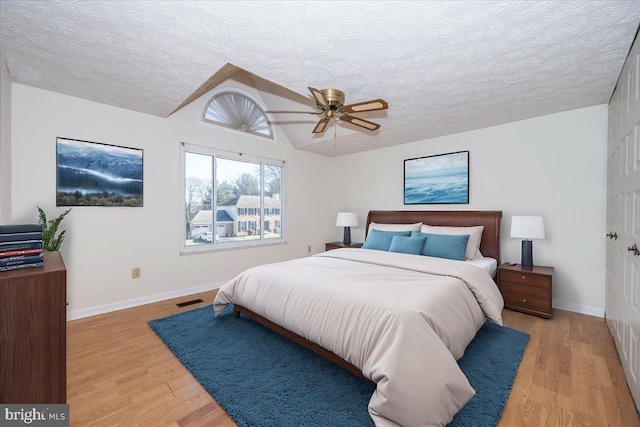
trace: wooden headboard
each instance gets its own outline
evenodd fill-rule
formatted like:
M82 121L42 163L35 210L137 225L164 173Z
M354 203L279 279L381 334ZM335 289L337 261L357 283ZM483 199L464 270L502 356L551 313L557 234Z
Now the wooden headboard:
M367 235L370 223L404 224L421 222L425 224L436 226L484 226L480 247L481 253L485 256L495 258L500 266L500 227L502 211L466 211L462 210L454 211L369 211L367 221L365 235Z

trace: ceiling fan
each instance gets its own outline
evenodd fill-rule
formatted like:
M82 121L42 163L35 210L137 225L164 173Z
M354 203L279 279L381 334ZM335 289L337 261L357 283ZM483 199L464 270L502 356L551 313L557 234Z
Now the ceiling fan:
M364 128L371 131L377 130L381 125L350 115L355 113L388 109L388 103L381 99L377 99L348 105L344 105L345 95L342 91L335 89L326 89L320 90L310 87L309 89L320 112L290 111L265 111L272 114L286 113L314 114L322 117L313 129L313 133L322 133L326 128L331 118L339 119Z

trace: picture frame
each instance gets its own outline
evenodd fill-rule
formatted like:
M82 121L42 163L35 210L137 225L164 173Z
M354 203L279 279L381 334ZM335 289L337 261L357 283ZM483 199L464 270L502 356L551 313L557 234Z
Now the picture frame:
M143 207L143 149L58 137L56 141L56 206L98 206Z
M425 204L469 204L469 151L454 152L408 159L404 160L404 205Z

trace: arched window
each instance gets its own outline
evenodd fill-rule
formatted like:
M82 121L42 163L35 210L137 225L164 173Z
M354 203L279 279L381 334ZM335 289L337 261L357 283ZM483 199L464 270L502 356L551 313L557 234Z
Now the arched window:
M239 131L248 133L273 139L273 136L270 124L264 112L256 103L246 96L236 92L222 92L213 97L205 110L203 117L203 121L234 129Z

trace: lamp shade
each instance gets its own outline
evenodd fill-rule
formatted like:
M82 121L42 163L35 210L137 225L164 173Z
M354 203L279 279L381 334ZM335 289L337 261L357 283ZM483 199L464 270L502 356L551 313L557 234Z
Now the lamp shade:
M358 226L358 219L356 213L348 212L338 212L336 222L336 226L351 227Z
M539 216L513 216L511 226L511 238L534 239L545 239L545 234L543 221L543 217Z

